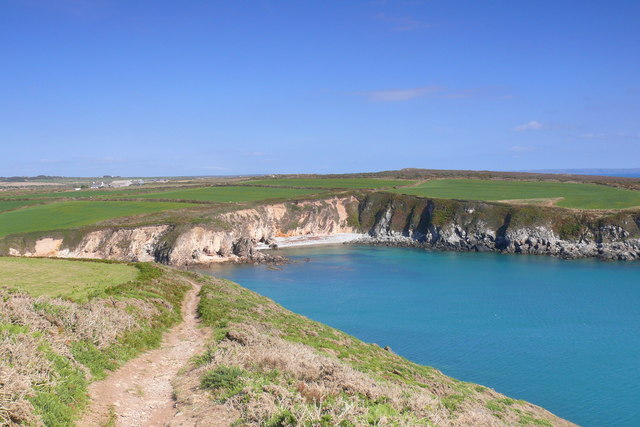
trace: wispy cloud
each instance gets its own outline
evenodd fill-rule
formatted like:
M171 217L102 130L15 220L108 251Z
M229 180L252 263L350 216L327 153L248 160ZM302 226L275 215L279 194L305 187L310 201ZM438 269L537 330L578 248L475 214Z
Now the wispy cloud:
M390 16L383 13L380 13L375 16L377 20L387 23L391 25L393 30L402 32L423 29L432 28L433 24L429 24L414 18L406 16L400 17L394 16Z
M424 86L426 87L421 87L401 89L393 89L372 91L358 92L355 94L363 96L372 101L385 102L407 101L413 99L432 95L443 92L444 88L440 86Z
M534 120L525 124L514 127L513 130L518 132L529 131L539 130L543 128L544 126L543 124L535 120Z
M407 101L418 98L457 99L462 99L482 97L497 99L504 99L504 96L495 94L503 89L496 87L477 88L461 89L454 89L443 86L434 85L426 86L408 88L402 88L378 90L355 92L350 93L366 98L370 101L379 102L396 102Z
M604 140L611 139L640 139L640 133L636 134L622 133L587 133L582 135L581 134L581 138L590 139L600 139Z

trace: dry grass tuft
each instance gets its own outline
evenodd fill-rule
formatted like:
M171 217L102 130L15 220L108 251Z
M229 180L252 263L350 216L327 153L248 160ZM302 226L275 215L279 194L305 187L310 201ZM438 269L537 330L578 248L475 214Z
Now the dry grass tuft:
M27 333L11 333L7 330L2 330L0 334L0 425L19 425L23 424L32 425L41 423L39 417L35 414L33 404L26 398L34 396L33 386L40 387L48 385L53 381L52 375L51 364L38 349L39 341Z
M117 338L124 332L138 328L140 324L140 319L150 319L159 313L153 304L137 299L95 298L86 303L78 303L58 298L50 299L43 297L34 298L25 293L15 292L0 289L0 322L29 327L33 331L43 332L50 338L52 342L88 340L99 348L104 348L116 342Z
M190 286L179 273L145 264L137 264L140 275L137 281L119 285L100 293L83 303L61 298L34 297L18 290L0 287L0 425L71 425L86 401L88 384L92 378L102 376L136 354L160 342L162 330L180 320L180 305L184 294Z

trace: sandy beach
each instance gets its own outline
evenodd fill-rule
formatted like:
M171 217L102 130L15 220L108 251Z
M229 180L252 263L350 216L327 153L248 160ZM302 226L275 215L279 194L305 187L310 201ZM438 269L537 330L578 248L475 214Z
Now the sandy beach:
M366 236L364 234L356 233L337 233L332 235L308 235L285 237L275 237L274 239L279 248L302 246L317 245L340 244L360 239ZM270 249L266 244L260 243L257 247L258 250Z

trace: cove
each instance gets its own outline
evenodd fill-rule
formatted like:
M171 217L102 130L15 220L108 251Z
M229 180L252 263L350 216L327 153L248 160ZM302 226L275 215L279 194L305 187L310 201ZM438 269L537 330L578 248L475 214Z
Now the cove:
M391 347L393 351L415 362L434 367L455 378L488 386L513 398L523 399L539 405L564 418L585 426L630 426L640 424L640 264L632 262L605 262L593 260L566 261L544 256L503 255L490 253L441 253L416 249L336 245L319 247L293 248L277 251L297 262L273 270L263 265L219 265L200 272L227 278L274 300L289 309L349 333L365 341Z

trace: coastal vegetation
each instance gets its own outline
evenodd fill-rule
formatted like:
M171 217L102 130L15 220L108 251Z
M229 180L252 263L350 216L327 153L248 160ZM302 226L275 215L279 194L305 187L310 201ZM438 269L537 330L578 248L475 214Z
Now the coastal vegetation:
M75 301L85 300L91 295L102 292L106 288L137 279L139 272L135 266L125 264L101 262L85 262L38 258L0 257L0 273L2 277L1 285L14 287L24 291L35 297L60 297L69 298Z
M146 350L159 346L164 332L184 319L181 309L187 290L196 285L201 288L197 309L204 326L211 330L205 351L193 359L174 377L174 397L181 413L198 422L206 423L212 415L238 425L413 425L434 423L438 425L486 424L535 425L570 425L543 409L523 401L512 400L488 388L454 380L432 368L415 364L374 344L367 344L349 335L286 310L272 301L229 281L144 263L123 264L114 262L0 258L0 374L2 390L0 394L0 425L72 425L78 421L89 402L89 384L104 379L114 370ZM142 397L143 390L133 391Z
M558 425L570 424L527 402L509 399L488 388L454 380L432 368L415 364L375 344L368 344L344 333L291 312L270 300L227 280L200 276L196 278L202 285L199 313L204 324L212 329L212 339L207 350L193 361L177 378L175 392L178 406L193 419L203 422L215 407L217 416L239 425L316 425L320 426L393 425ZM191 384L199 384L195 391Z
M88 400L88 386L91 381L104 378L108 373L143 351L158 346L165 330L181 320L180 307L185 293L190 287L181 274L169 269L142 263L127 265L122 264L55 260L22 259L17 261L0 258L0 388L0 425L38 425L57 426L74 424Z

